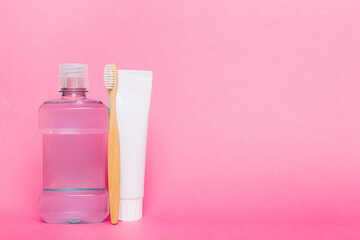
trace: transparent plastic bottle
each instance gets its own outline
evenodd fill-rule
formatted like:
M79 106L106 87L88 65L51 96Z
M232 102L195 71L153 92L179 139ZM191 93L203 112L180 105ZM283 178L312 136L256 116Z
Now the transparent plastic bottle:
M108 194L105 188L106 148L106 134L108 126L108 109L101 101L87 99L85 94L88 88L87 65L83 64L60 64L59 88L63 98L46 101L39 108L39 127L43 137L43 191L40 196L40 215L47 223L91 223L102 222L108 215L109 210L108 203Z

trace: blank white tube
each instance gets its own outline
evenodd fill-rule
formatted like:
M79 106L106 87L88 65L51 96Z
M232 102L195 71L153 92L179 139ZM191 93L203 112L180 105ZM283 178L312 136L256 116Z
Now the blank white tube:
M142 207L144 192L145 161L146 157L146 148L147 136L148 118L150 103L152 84L152 71L118 70L118 84L116 104L117 110L117 115L120 143L120 197L119 220L128 221L135 221L142 218Z

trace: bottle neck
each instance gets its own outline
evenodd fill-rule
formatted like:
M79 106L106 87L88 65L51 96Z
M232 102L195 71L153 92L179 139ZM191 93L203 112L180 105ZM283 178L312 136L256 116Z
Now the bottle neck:
M62 92L62 97L65 98L86 98L86 94L87 90L86 88L63 88L59 91Z

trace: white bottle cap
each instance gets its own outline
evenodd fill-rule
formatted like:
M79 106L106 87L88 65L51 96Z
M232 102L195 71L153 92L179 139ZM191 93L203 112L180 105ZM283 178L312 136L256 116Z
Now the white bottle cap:
M119 220L126 221L134 221L138 220L142 218L142 212L143 198L138 198L140 199L132 199L130 200L120 199L119 214Z
M88 89L88 65L86 64L60 64L59 67L59 89L79 88Z

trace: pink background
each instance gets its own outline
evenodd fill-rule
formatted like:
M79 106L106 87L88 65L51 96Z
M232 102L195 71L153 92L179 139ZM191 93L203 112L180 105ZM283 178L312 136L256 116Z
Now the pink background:
M127 239L360 239L360 0L226 0L222 1L196 0L149 0L93 1L89 0L35 1L2 0L0 4L0 148L1 157L0 178L0 239L98 239L102 238ZM42 189L42 153L41 136L37 128L37 113L39 105L46 99L57 97L58 63L89 63L90 91L88 96L106 101L102 73L105 64L114 62L122 69L141 69L154 71L153 90L149 122L144 219L138 222L123 223L113 226L108 222L88 225L51 225L43 223L38 212L38 196Z

